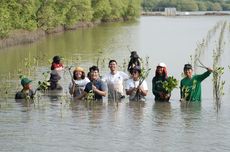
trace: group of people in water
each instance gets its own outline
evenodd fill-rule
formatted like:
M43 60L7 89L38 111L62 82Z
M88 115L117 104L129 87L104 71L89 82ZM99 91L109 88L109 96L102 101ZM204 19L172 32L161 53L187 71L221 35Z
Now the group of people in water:
M127 69L130 73L128 74L122 71L118 71L118 64L116 60L110 60L108 66L110 71L101 77L97 66L93 66L89 68L89 72L86 74L85 70L81 67L76 67L71 74L71 81L69 85L69 92L72 97L77 100L101 100L107 95L109 100L122 100L127 95L131 101L145 101L149 90L146 80L142 76L142 70L140 60L140 58L135 50L131 52L130 61ZM207 71L200 75L193 75L193 69L191 64L185 64L183 69L185 77L180 81L180 91L181 99L188 101L195 102L201 102L201 82L211 74L212 70L211 68L207 68ZM172 93L167 91L163 86L163 82L167 80L168 76L166 64L162 62L156 66L155 75L152 79L152 92L155 97L155 101L169 101ZM51 66L51 70L49 82L50 82L49 90L61 90L62 88L58 82L61 78L60 73L64 68L64 67L59 56L54 56L53 61ZM31 82L33 81L25 77L21 79L22 90L16 93L15 99L33 99L35 94L32 90Z

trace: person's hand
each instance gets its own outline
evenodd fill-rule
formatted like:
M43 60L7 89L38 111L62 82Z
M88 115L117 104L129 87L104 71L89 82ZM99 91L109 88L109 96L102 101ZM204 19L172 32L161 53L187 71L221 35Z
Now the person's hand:
M92 85L92 90L95 91L97 89L95 85Z
M72 80L72 84L75 85L75 82L73 78Z
M161 91L160 96L162 99L167 99L171 96L170 95L166 93L162 93Z
M207 67L207 70L210 72L214 72L212 71L214 70L209 67Z

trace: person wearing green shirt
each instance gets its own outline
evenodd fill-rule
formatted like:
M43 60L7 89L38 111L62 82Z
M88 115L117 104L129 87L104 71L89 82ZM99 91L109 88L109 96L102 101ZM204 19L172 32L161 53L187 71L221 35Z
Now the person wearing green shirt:
M184 67L184 72L185 78L182 79L180 83L180 91L181 99L184 100L192 102L200 102L201 100L201 82L209 76L213 70L211 68L207 68L207 71L202 74L198 75L191 75L193 74L192 65L190 64L185 64Z

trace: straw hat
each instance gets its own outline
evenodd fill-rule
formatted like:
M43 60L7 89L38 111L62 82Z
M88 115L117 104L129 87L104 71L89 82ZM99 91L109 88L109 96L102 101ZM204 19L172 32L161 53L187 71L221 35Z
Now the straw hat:
M76 67L74 71L75 73L75 71L84 72L84 69L81 67Z

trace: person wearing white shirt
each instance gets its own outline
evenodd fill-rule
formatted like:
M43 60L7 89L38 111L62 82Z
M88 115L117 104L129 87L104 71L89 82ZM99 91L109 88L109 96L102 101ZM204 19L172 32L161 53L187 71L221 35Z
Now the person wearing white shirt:
M109 63L108 67L110 68L110 72L106 73L102 79L107 85L108 89L108 99L110 100L112 99L119 100L123 98L125 98L124 87L124 81L126 81L129 77L129 75L124 72L120 71L117 70L117 61L115 60L110 60Z
M69 85L69 93L74 97L79 97L77 96L81 95L82 91L84 90L87 83L91 81L85 76L85 74L84 69L80 67L76 67L74 71L73 72L73 77L72 81Z
M141 69L139 66L137 66L132 69L132 78L131 78L128 80L127 81L125 91L126 89L126 94L129 95L129 99L132 101L146 101L145 96L147 96L148 91L147 82L144 80L142 80L140 79Z

